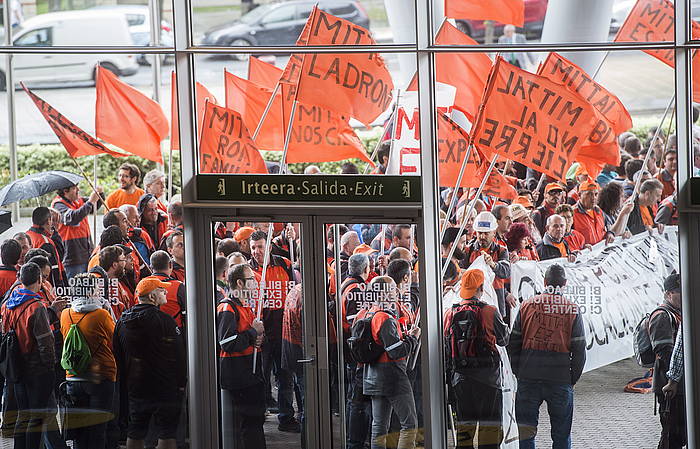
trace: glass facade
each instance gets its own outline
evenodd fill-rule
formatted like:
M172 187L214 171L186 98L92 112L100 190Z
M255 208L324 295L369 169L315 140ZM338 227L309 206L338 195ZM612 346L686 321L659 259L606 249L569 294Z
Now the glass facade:
M181 195L184 212L188 385L177 440L194 448L357 448L550 447L654 447L663 433L652 411L651 396L676 414L687 413L688 447L696 447L698 358L700 308L695 302L700 249L697 180L700 164L695 53L700 2L651 0L507 1L487 17L474 13L489 2L455 1L341 0L225 3L203 0L107 5L98 2L5 2L0 50L0 155L3 183L41 168L73 169L51 127L20 86L25 86L87 133L95 136L96 73L99 65L160 106L172 129L158 141L163 162L139 160L143 173L158 166L168 174L166 189ZM664 347L664 362L636 363L633 346L639 321L664 301L684 312L668 316L674 329L684 329L685 367L675 403L650 383L665 382L672 347ZM353 323L382 301L395 308L386 330L369 320L369 333L384 344L387 368L358 354ZM100 169L114 171L122 161L102 154ZM111 172L98 175L108 191L118 186ZM674 272L681 273L682 289L664 283ZM565 281L557 278L550 258L565 267ZM367 257L348 260L360 244ZM523 6L521 17L509 11L513 3ZM80 163L92 176L93 164ZM481 327L468 327L476 315Z

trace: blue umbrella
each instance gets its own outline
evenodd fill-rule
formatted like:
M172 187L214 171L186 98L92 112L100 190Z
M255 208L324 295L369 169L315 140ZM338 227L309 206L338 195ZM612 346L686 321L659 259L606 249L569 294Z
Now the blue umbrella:
M53 170L29 175L10 183L0 190L0 206L38 197L51 192L78 184L84 177L73 173L57 170Z

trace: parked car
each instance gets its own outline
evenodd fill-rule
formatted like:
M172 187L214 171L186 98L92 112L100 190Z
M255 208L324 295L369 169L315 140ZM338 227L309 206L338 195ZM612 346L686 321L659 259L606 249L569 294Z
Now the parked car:
M148 6L142 5L112 5L110 6L97 6L92 8L93 10L108 11L121 14L125 14L134 45L139 46L149 46L151 37L150 22L150 11ZM160 31L160 45L167 47L174 47L173 26L165 20L161 20ZM142 65L150 65L147 56L142 54L137 57L138 63ZM164 62L167 58L164 54L161 58Z
M261 5L242 16L237 21L221 25L208 30L205 34L202 43L206 46L228 46L232 47L255 46L271 46L294 45L306 22L314 5L318 4L320 9L369 29L369 18L366 12L359 2L348 0L333 0L311 1L301 0ZM246 60L248 55L238 55L235 59Z
M523 28L517 28L516 32L524 34L529 39L538 39L541 37L548 3L548 0L524 0L525 10L525 22ZM457 28L474 39L479 42L483 42L485 38L485 28L483 20L461 19L457 19L456 24ZM496 39L503 34L503 28L505 24L494 22L494 38Z
M15 46L22 47L85 46L85 36L90 36L91 45L134 46L125 16L107 12L88 10L81 11L61 12L42 14L26 20L14 33L13 41ZM85 81L94 80L98 64L121 77L135 74L139 68L134 55L112 54L61 54L57 53L29 54L18 53L13 58L15 82L44 82ZM6 85L5 73L0 70L0 88L5 89Z

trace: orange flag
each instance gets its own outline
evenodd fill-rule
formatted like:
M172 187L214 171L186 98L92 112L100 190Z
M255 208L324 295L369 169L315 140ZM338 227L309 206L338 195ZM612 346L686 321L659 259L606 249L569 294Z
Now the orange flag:
M505 24L512 24L520 27L524 26L524 19L525 17L523 0L445 0L445 13L446 17L460 19L493 20Z
M557 53L552 52L539 68L538 74L563 85L570 90L581 95L594 107L596 115L596 123L591 134L579 153L580 157L614 165L618 165L620 161L620 154L617 142L617 135L626 131L632 127L632 120L628 112L622 103L617 97L591 78L583 69Z
M371 162L364 151L364 147L352 128L348 124L346 119L331 111L319 107L298 102L292 127L287 155L287 163L304 162L320 162L335 161L358 158ZM227 107L240 112L245 125L250 129L257 124L272 93L270 89L266 89L225 71ZM278 92L266 119L255 142L259 149L281 151L284 145L284 134L287 128L282 126L282 99L285 91L284 86L282 92Z
M96 139L91 136L68 119L50 105L27 88L21 82L21 86L33 101L64 147L72 158L90 155L96 155L105 153L115 157L123 157L127 155L109 149Z
M379 53L361 54L304 54L297 86L297 100L353 117L367 125L371 124L377 117L389 107L393 99L392 92L394 87L391 75ZM369 31L348 21L329 14L315 7L306 23L309 24L307 45L311 46L372 45L376 44ZM287 70L282 79L289 79ZM301 41L305 36L303 31Z
M439 166L439 185L442 187L455 187L470 141L470 137L467 132L443 113L438 112L438 144ZM473 148L459 187L478 187L481 179L477 176L480 165L479 157Z
M173 70L171 77L171 148L174 150L180 150L179 133L179 115L177 105L177 90L175 73ZM196 97L197 128L198 136L201 136L201 132L206 103L209 102L218 104L217 100L205 86L198 82L195 83Z
M437 53L436 58L436 81L455 86L457 90L454 103L460 110L464 112L472 122L475 118L492 63L491 59L485 53ZM436 45L478 45L478 43L460 31L446 20L441 27L436 37ZM417 90L417 80L415 75L407 90Z
M267 174L266 165L250 136L241 116L235 111L207 102L199 149L201 173L244 173Z
M255 57L249 57L248 76L248 80L262 87L274 89L280 78L282 76L283 70L275 66L275 65L264 62Z
M595 111L589 102L580 95L544 77L533 74L507 63L503 58L498 57L491 71L473 133L473 142L486 153L495 153L561 180L565 179L566 170L575 160L583 144L591 133L595 122Z
M163 163L160 142L169 135L168 121L159 104L155 102L136 89L121 81L110 71L98 66L96 80L96 108L95 125L97 137L109 142L130 153L161 164Z

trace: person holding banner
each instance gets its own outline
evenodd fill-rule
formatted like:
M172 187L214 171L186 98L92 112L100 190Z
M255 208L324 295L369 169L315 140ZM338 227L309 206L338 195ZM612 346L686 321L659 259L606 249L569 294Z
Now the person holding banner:
M536 247L539 258L542 261L556 258L565 257L570 262L576 261L576 251L572 250L569 243L564 237L565 236L566 222L564 218L559 215L555 214L548 218L547 223L546 232L541 242L538 243Z
M571 449L571 433L574 403L573 387L582 374L586 358L586 344L583 320L577 306L561 293L566 284L566 272L560 264L553 264L546 271L544 281L546 292L523 301L517 315L507 348L513 370L518 380L518 389L516 397L516 417L519 427L520 449L534 449L540 405L546 401L551 424L552 449Z
M254 372L252 368L255 349L261 347L265 333L265 328L262 321L255 318L254 309L244 304L254 305L257 294L257 283L252 268L247 264L239 264L231 267L227 278L230 296L223 299L218 303L216 317L218 342L220 347L219 360L220 387L229 392L233 407L233 423L225 423L233 426L233 434L236 441L235 447L243 449L265 449L266 445L263 427L265 420L265 383L261 368Z
M634 207L629 215L627 226L632 235L636 235L646 231L651 231L654 227L658 228L659 232L662 232L664 225L653 221L657 211L657 206L661 198L664 187L661 181L657 179L649 179L640 184L639 194L634 201Z
M609 244L614 240L615 236L613 232L609 231L605 223L605 219L602 211L596 204L599 189L598 184L589 179L580 184L579 189L580 200L575 205L573 224L574 229L582 233L586 244L594 245L599 242L605 240Z

